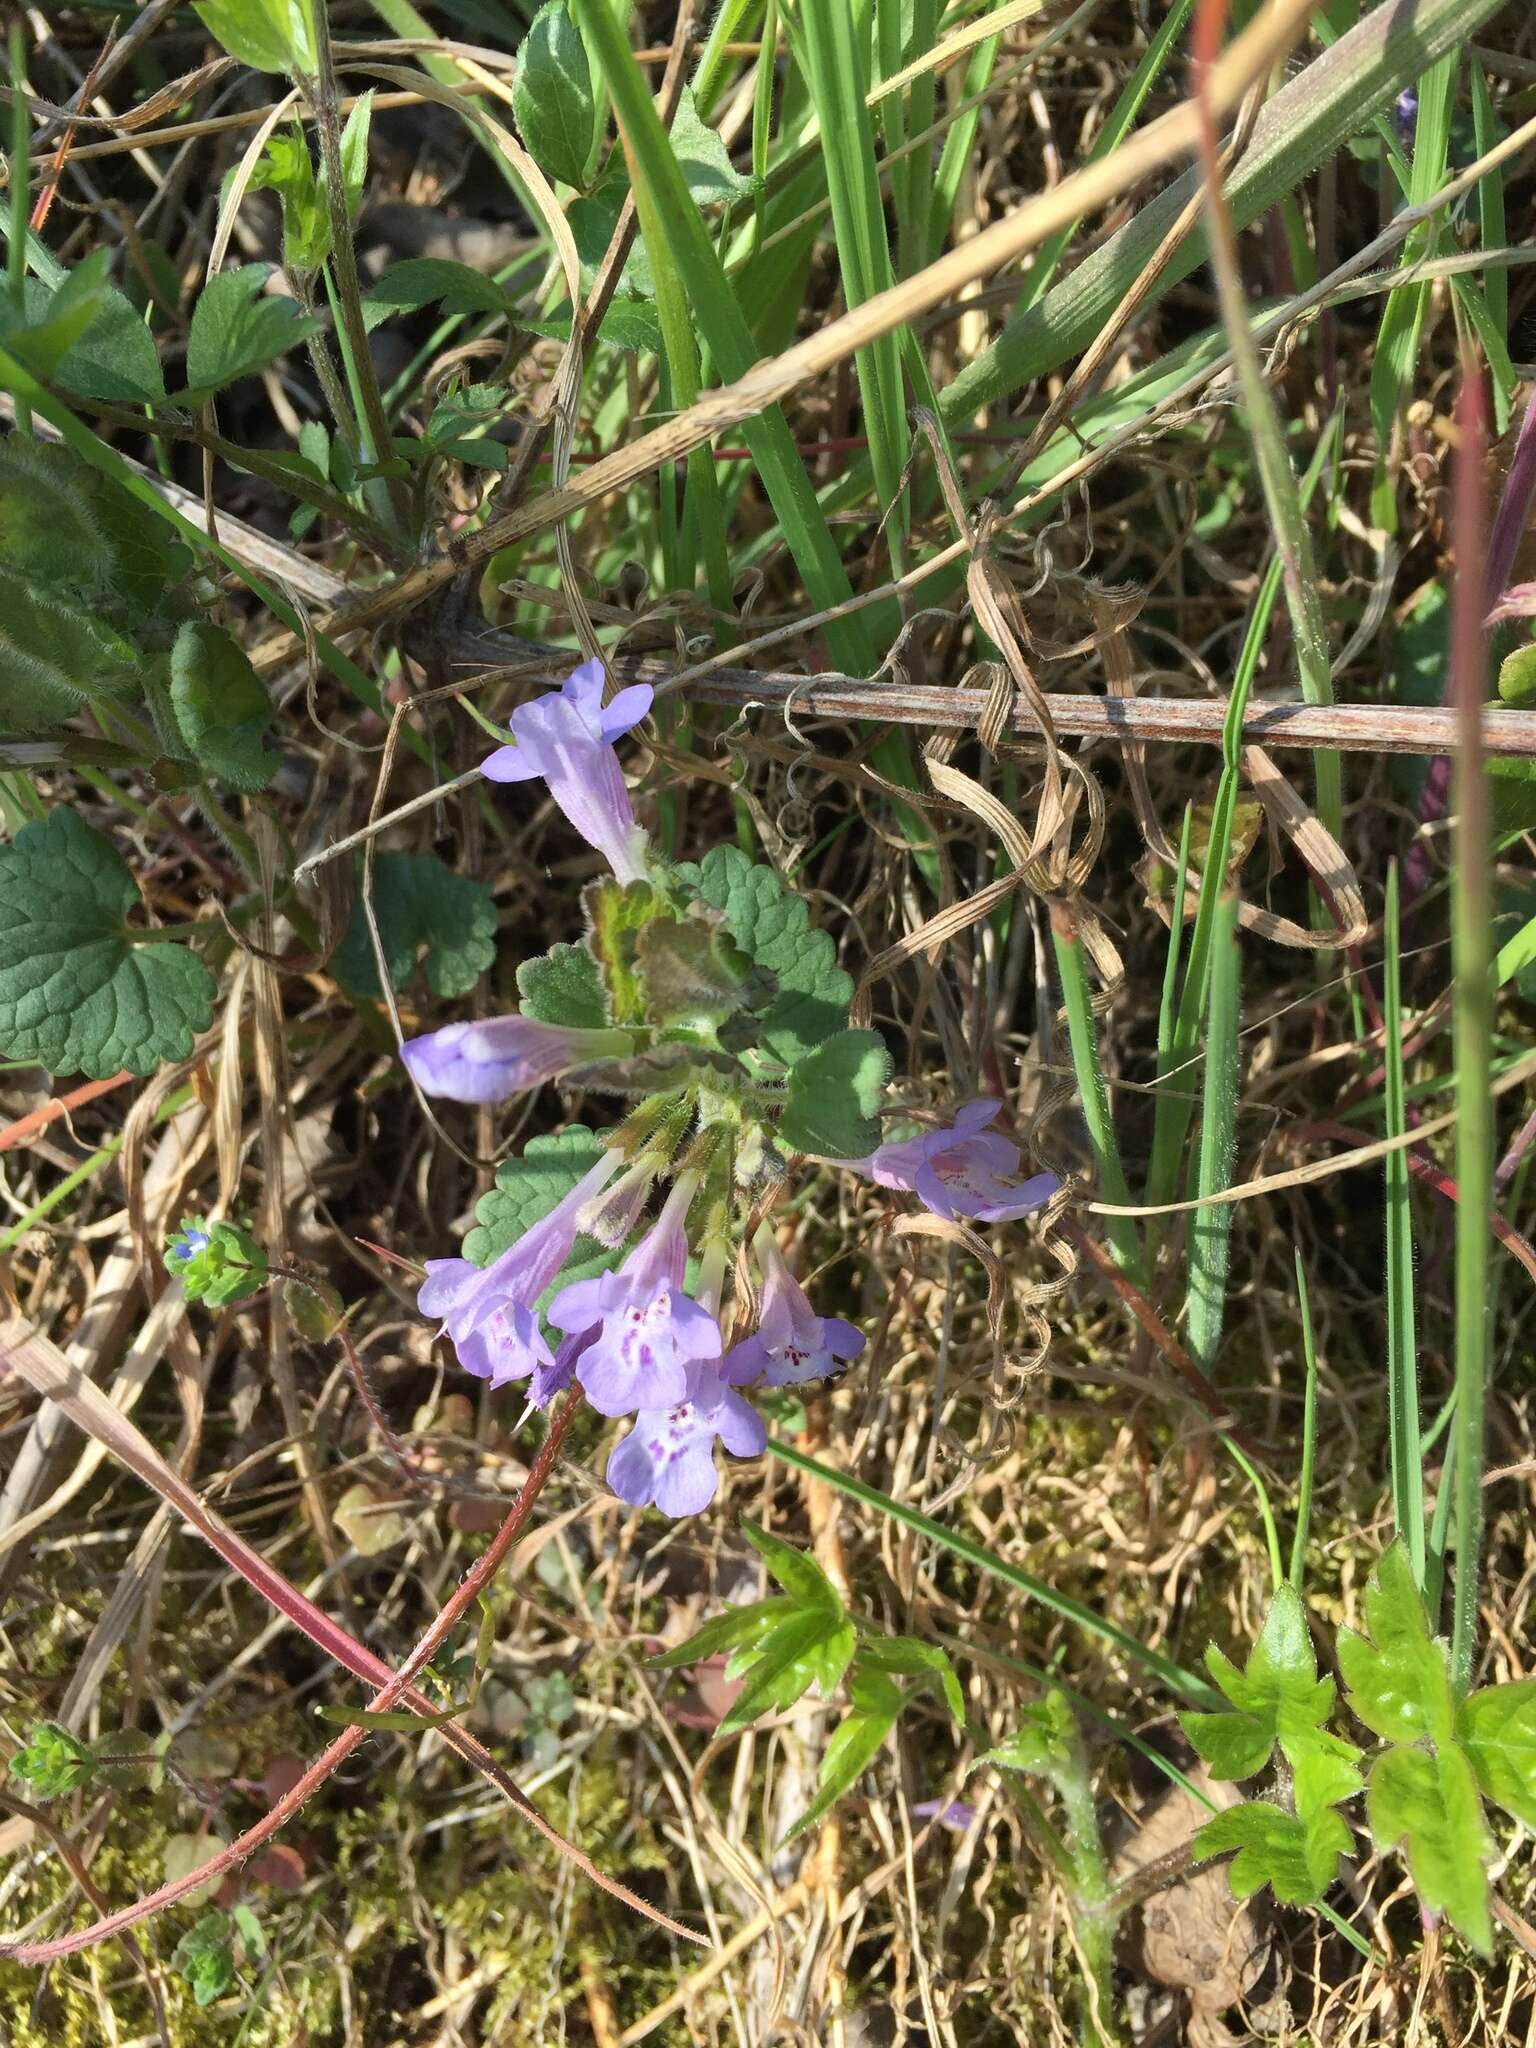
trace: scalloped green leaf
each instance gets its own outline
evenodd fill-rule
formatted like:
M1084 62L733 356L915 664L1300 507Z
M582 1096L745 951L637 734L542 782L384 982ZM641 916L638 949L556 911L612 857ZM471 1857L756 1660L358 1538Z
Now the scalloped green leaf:
M210 1025L217 983L202 959L185 944L137 942L144 930L130 934L127 918L142 905L138 886L111 841L64 807L23 828L9 847L0 848L0 1056L40 1064L52 1073L106 1078L125 1068L138 1075L191 1053L194 1035Z
M677 871L682 882L723 914L731 936L754 961L777 976L780 991L763 1016L760 1041L774 1057L791 1066L810 1051L847 1028L853 981L837 964L835 947L829 935L811 926L808 906L771 868L753 863L738 847L724 846L712 849L701 863L683 865Z
M456 874L434 856L385 851L375 857L373 886L375 915L391 984L397 989L407 986L422 963L430 989L440 997L466 995L496 958L497 919L490 891L482 882ZM347 988L360 997L380 995L377 968L359 890L349 924L332 960L334 971Z
M521 1154L504 1160L497 1170L495 1186L479 1199L476 1209L477 1226L467 1233L462 1244L462 1256L481 1266L488 1265L554 1208L596 1164L604 1148L599 1134L576 1124L559 1133L536 1136L528 1141Z
M790 1071L786 1103L778 1123L778 1139L791 1150L838 1160L864 1158L879 1146L881 1131L877 1113L891 1072L891 1058L877 1032L846 1029L801 1057Z

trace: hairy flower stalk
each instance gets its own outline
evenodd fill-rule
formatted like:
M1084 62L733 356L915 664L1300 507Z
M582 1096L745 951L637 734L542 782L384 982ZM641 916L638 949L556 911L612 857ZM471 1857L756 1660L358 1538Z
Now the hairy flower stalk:
M560 688L517 707L509 720L513 743L500 748L485 760L481 770L490 780L507 783L543 778L554 801L583 840L603 854L616 876L626 883L646 878L648 837L637 823L613 744L649 714L654 693L649 685L634 685L619 691L608 706L602 705L605 677L602 664L595 660L580 665Z

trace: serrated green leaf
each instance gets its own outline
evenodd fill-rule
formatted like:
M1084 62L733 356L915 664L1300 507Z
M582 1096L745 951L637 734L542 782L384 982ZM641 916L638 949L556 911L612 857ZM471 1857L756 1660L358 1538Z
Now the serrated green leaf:
M742 1531L764 1561L771 1575L799 1607L841 1618L846 1611L830 1580L809 1554L787 1543L747 1518L743 1518Z
M768 1630L790 1613L792 1605L789 1601L776 1597L730 1609L711 1620L685 1642L647 1660L650 1668L668 1670L688 1667L701 1663L723 1651L752 1650Z
M1059 1788L1081 1783L1083 1770L1081 1738L1070 1702L1059 1688L1052 1688L1042 1700L1024 1708L1015 1731L1002 1745L974 1760L971 1770L987 1765L1002 1769L1017 1770L1046 1780Z
M1536 1679L1527 1679L1477 1690L1460 1703L1457 1734L1484 1795L1528 1826L1536 1830Z
M240 378L254 373L295 347L320 328L319 320L304 314L293 299L267 295L263 288L271 266L255 263L222 272L210 279L194 305L189 329L186 360L187 388L178 395L178 403L199 402Z
M522 963L515 972L523 1013L547 1023L574 1028L604 1028L610 1021L607 994L596 962L585 946L559 943L546 954Z
M30 585L41 584L55 591L87 595L107 587L117 567L116 551L98 516L91 486L91 473L68 449L11 434L0 442L0 567L16 571Z
M513 94L514 113L525 145L546 174L577 188L584 187L596 137L597 99L586 44L564 0L548 0L534 18L518 48Z
M457 315L484 313L506 317L511 306L505 291L492 279L464 264L447 259L417 258L390 265L367 291L364 306L369 327L396 310L414 310L439 302L444 314Z
M1233 1781L1252 1777L1268 1763L1275 1741L1282 1741L1293 1764L1300 1755L1319 1747L1320 1727L1331 1709L1335 1690L1331 1679L1317 1679L1315 1660L1302 1606L1293 1588L1283 1583L1277 1590L1243 1673L1214 1645L1205 1658L1212 1677L1236 1710L1231 1714L1180 1713L1179 1720L1189 1740L1218 1780Z
M248 657L228 633L204 620L186 621L179 630L170 659L170 701L187 754L207 774L245 792L265 788L277 766L278 757L265 749L264 734L272 712L267 690Z
M223 1912L215 1911L206 1915L181 1939L173 1953L173 1964L192 1991L196 2005L201 2008L213 2003L227 1991L236 1979L227 1918ZM216 1853L220 1845L215 1838L208 1843L209 1855Z
M316 64L312 27L305 0L194 0L195 9L212 35L239 62L262 72L314 75Z
M701 863L680 866L678 877L724 915L728 931L749 957L778 977L779 992L762 1019L761 1043L775 1057L791 1067L801 1056L845 1029L854 984L838 965L832 938L810 926L808 906L768 867L754 864L738 847L714 848Z
M779 1141L794 1151L843 1160L866 1157L879 1146L881 1132L877 1114L891 1071L891 1058L877 1032L847 1029L802 1056L790 1070L786 1103L777 1125Z
M833 1693L856 1648L852 1623L820 1608L797 1607L767 1630L752 1650L742 1691L718 1727L720 1736L740 1731L766 1711L786 1711L815 1684L824 1698ZM745 1662L740 1651L734 1664Z
M965 1718L964 1700L953 1665L942 1647L907 1637L882 1637L861 1637L857 1657L858 1669L870 1667L892 1674L937 1680L947 1705L957 1724L963 1725Z
M137 885L112 843L66 808L56 808L46 819L26 825L9 847L0 848L0 1055L42 1065L52 1073L106 1078L125 1068L140 1075L191 1052L194 1035L210 1025L216 984L200 957L184 944L132 942L125 920L141 904Z
M40 732L76 714L87 696L120 696L136 688L140 675L139 655L130 643L78 601L30 584L25 574L0 569L0 724L19 732Z
M899 1714L906 1698L899 1687L876 1671L857 1673L850 1684L851 1708L825 1745L818 1777L818 1791L810 1806L784 1834L783 1843L789 1843L816 1823L855 1783L878 1752Z
M1234 1849L1238 1851L1228 1875L1233 1896L1245 1898L1268 1883L1282 1902L1297 1904L1318 1902L1336 1877L1339 1858L1348 1852L1352 1840L1346 1822L1330 1807L1307 1822L1265 1801L1252 1801L1217 1814L1199 1830L1194 1843L1199 1861Z
M1426 1737L1438 1742L1452 1738L1455 1714L1445 1644L1431 1638L1405 1547L1399 1541L1383 1554L1365 1589L1362 1603L1371 1638L1346 1628L1338 1632L1337 1653L1351 1709L1369 1729L1391 1742L1412 1743Z
M465 995L496 958L496 914L489 888L472 878L457 875L434 856L387 852L377 855L374 864L374 909L391 983L397 990L408 985L423 960L428 986L440 997ZM380 993L374 956L360 895L332 964L339 979L356 995L377 997Z
M1486 1956L1491 1945L1486 1866L1493 1853L1471 1762L1456 1744L1448 1743L1432 1754L1422 1748L1392 1747L1375 1761L1367 1785L1367 1810L1376 1844L1384 1852L1402 1846L1421 1902L1432 1911L1445 1912L1472 1944Z
M29 1785L38 1798L46 1802L68 1795L89 1781L97 1767L96 1755L66 1728L57 1722L43 1721L33 1725L28 1743L9 1758L9 1772Z

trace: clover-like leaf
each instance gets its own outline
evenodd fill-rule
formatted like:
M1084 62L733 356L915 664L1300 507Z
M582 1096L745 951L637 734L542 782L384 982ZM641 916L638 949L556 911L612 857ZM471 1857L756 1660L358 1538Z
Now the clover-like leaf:
M1332 1706L1335 1689L1331 1679L1318 1679L1313 1650L1301 1602L1291 1586L1279 1586L1242 1672L1214 1645L1205 1659L1213 1677L1236 1711L1219 1714L1184 1712L1178 1716L1185 1733L1216 1779L1232 1781L1250 1778L1265 1767L1278 1740L1293 1764L1303 1755L1336 1742L1320 1729Z
M1482 1954L1490 1953L1491 1935L1486 1868L1493 1852L1472 1765L1458 1745L1448 1742L1433 1753L1421 1748L1393 1747L1376 1759L1367 1788L1367 1810L1375 1842L1384 1852L1402 1846L1420 1899L1432 1911L1443 1911Z
M746 954L777 977L780 991L763 1016L760 1042L773 1057L791 1066L805 1054L846 1028L853 987L850 977L837 965L835 947L829 935L810 926L808 905L771 868L754 864L738 847L724 846L713 849L701 863L680 866L678 876L710 905L723 912L727 929Z
M1265 1801L1250 1801L1218 1813L1200 1829L1195 1839L1195 1853L1200 1860L1237 1849L1228 1877L1234 1897L1245 1898L1268 1883L1281 1901L1297 1904L1318 1902L1336 1877L1339 1857L1349 1851L1351 1836L1343 1817L1330 1807L1305 1820Z
M110 841L65 807L23 828L9 846L0 848L0 1056L40 1064L53 1073L106 1078L123 1069L146 1074L163 1060L185 1058L195 1035L210 1024L216 983L200 957L184 944L157 941L147 928L130 929L126 919L141 904L137 884Z
M207 774L243 792L265 788L276 768L278 757L265 748L264 737L272 711L266 687L246 654L229 634L205 620L187 620L179 630L170 658L170 704L187 755Z
M545 955L523 962L515 972L523 1013L546 1023L573 1028L605 1028L610 1022L608 999L597 963L585 946L558 943Z
M877 1114L891 1071L891 1058L877 1032L846 1029L802 1056L790 1071L786 1104L778 1122L779 1141L792 1150L845 1161L869 1155L881 1141Z
M457 875L435 856L387 852L376 855L374 867L374 911L391 984L398 989L408 985L421 962L432 992L443 997L466 995L496 958L496 914L489 888L472 878ZM379 996L376 965L360 894L332 963L338 977L356 996Z
M1477 1690L1460 1703L1457 1734L1485 1796L1530 1827L1536 1830L1536 1679L1527 1679Z
M1336 1649L1351 1709L1368 1728L1389 1741L1411 1744L1426 1737L1438 1742L1452 1738L1454 1710L1446 1645L1432 1638L1405 1546L1398 1541L1382 1555L1364 1591L1363 1604L1370 1637L1346 1628L1339 1631Z

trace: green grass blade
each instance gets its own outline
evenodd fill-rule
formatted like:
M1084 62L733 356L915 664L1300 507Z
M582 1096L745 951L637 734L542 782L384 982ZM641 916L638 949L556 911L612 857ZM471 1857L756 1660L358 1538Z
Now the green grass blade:
M854 17L845 0L801 0L785 13L792 49L809 88L819 127L845 302L851 311L894 284L870 110L867 42L855 34ZM903 399L901 331L895 329L855 352L855 366L881 514L896 508L886 527L896 573L900 573L906 522L901 483L911 442Z
M1296 1256L1297 1298L1304 1353L1305 1381L1301 1461L1289 1580L1299 1597L1302 1593L1306 1549L1309 1538L1317 1446L1317 1393L1318 1369L1309 1291L1304 1262L1299 1251Z
M822 1463L775 1434L770 1436L768 1450L782 1461L883 1514L1052 1611L1112 1647L1153 1674L1182 1697L1204 1706L1220 1706L1219 1695L1204 1681L1065 1594L1060 1593L1020 1567L995 1556L967 1535L948 1529L917 1510L846 1473Z
M1118 1148L1108 1095L1099 1055L1096 1026L1080 936L1052 906L1051 935L1067 1016L1070 1047L1082 1111L1104 1200L1128 1207L1131 1199ZM1117 1263L1126 1271L1139 1276L1144 1268L1141 1241L1136 1220L1128 1215L1105 1218L1110 1245Z
M1240 1007L1240 965L1236 923L1237 897L1224 893L1219 905L1213 937L1200 1140L1194 1178L1194 1193L1198 1198L1220 1193L1231 1185L1236 1133ZM1218 1349L1223 1324L1233 1204L1217 1203L1193 1213L1189 1231L1188 1328L1190 1348L1201 1365L1209 1371Z
M575 0L575 12L602 71L631 156L637 195L644 186L688 300L694 322L719 374L729 381L745 375L759 355L757 346L673 153L650 92L620 24L605 0ZM842 559L810 484L783 413L776 405L740 427L813 605L821 610L846 602L852 593ZM851 671L867 673L874 665L877 638L893 637L898 625L893 606L884 606L876 619L859 612L829 624L826 636L838 663Z
M1390 1460L1395 1524L1406 1545L1417 1585L1424 1586L1425 1558L1424 1490L1415 1322L1415 1281L1410 1183L1406 1151L1394 1149L1385 1158L1387 1306ZM1394 860L1389 868L1384 929L1385 1136L1398 1139L1406 1130L1404 1083L1398 868Z
M1370 379L1371 410L1377 438L1377 464L1371 500L1372 520L1389 533L1397 530L1395 441L1400 415L1418 360L1430 287L1422 281L1395 288L1388 296L1381 319ZM1454 49L1426 72L1418 85L1418 110L1407 198L1413 206L1425 203L1446 179L1451 114L1458 64ZM1438 238L1438 221L1430 220L1414 231L1402 248L1400 263L1405 269L1434 253Z
M1481 180L1477 189L1480 243L1484 250L1504 247L1507 231L1503 170L1497 169ZM1474 58L1471 69L1475 151L1479 157L1488 154L1503 139L1504 127L1495 115L1482 66ZM1494 328L1507 347L1508 327L1508 273L1502 266L1493 265L1484 274L1483 296Z
M1422 0L1410 9L1387 0L1277 92L1263 108L1251 140L1224 187L1236 228L1247 227L1321 165L1437 59L1472 36L1498 10L1502 0ZM1199 189L1199 173L1191 170L1167 187L1039 302L1012 317L996 340L954 379L943 394L944 421L953 428L1081 352L1112 318L1133 281L1167 238L1180 213ZM1196 228L1175 251L1153 290L1150 305L1209 259L1206 236Z

